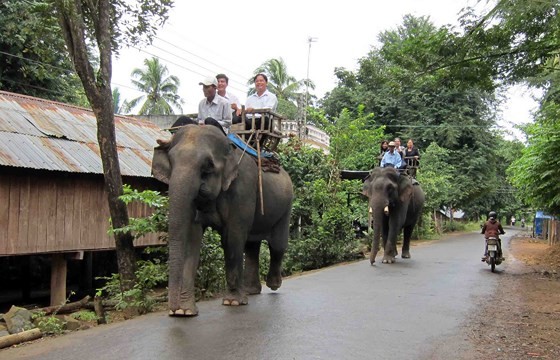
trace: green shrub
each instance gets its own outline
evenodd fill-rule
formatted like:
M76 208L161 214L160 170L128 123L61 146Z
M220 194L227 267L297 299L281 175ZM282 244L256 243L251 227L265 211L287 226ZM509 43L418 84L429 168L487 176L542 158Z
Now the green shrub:
M56 335L60 334L64 332L64 327L67 323L60 319L54 316L55 315L46 316L44 311L37 311L32 314L32 319L36 325L41 331L42 333L47 334L52 334Z
M137 263L136 278L136 282L132 289L122 292L120 285L120 278L119 274L113 274L109 277L101 277L97 279L106 280L106 284L97 290L97 296L105 296L113 300L117 301L116 310L123 310L130 307L138 309L139 313L145 313L151 311L156 301L149 295L149 291L158 286L167 282L168 276L168 270L167 263L158 258L150 260L139 260ZM148 252L153 253L153 249L148 250Z
M200 259L195 282L195 294L198 299L211 298L223 292L225 288L225 268L224 255L219 234L217 232L207 229L204 234L201 249Z
M98 320L98 318L94 311L86 310L81 310L70 315L71 317L77 320L89 322L93 322Z

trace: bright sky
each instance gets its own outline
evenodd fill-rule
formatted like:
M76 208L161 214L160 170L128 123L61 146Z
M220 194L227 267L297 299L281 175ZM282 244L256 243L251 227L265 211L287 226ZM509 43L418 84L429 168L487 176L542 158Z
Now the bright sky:
M155 55L167 66L170 74L178 76L181 82L179 94L184 100L183 113L196 113L199 100L203 98L202 87L198 84L203 78L224 72L230 79L229 90L234 93L244 102L248 88L246 84L257 67L267 60L273 58L283 58L287 65L288 73L299 80L307 78L307 67L309 59L309 78L316 84L316 89L310 92L320 98L336 86L335 67L343 67L349 70L357 70L357 59L367 55L372 46L378 46L377 35L384 30L394 29L402 23L403 15L429 16L436 26L448 24L457 25L458 12L467 5L476 5L477 0L396 0L382 1L346 0L341 2L312 0L289 0L270 2L251 0L195 2L175 0L176 6L171 12L169 20L159 32L152 46L141 49L129 49L122 52L120 58L113 61L113 87L119 87L124 99L130 99L142 95L130 84L130 74L134 68L143 68L143 60ZM529 111L536 105L521 89L512 92L512 100L504 108L504 117L516 123L530 121ZM316 39L309 48L308 37Z

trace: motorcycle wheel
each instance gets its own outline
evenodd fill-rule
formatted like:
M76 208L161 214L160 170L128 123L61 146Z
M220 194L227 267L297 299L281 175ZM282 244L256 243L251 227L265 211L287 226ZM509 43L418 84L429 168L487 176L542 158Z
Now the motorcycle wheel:
M496 261L495 257L491 257L490 259L491 265L490 263L491 267L491 271L494 272L495 272L496 262Z

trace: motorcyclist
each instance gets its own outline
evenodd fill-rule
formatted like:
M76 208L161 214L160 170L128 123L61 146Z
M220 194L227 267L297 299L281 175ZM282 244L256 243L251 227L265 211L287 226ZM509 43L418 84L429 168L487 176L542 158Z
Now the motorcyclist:
M485 251L484 255L480 261L486 261L488 254L487 245L487 241L489 237L494 237L498 239L498 257L503 261L501 241L499 237L500 234L506 234L502 227L500 223L497 219L497 213L494 211L490 211L488 215L488 221L483 225L482 229L481 234L484 234L485 238Z

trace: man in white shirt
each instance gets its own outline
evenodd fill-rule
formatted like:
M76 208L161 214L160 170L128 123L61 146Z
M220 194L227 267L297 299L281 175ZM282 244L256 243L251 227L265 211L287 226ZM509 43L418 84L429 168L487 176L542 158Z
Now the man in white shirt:
M279 101L276 96L267 89L268 77L264 74L260 73L255 76L253 80L255 85L255 92L248 97L246 103L246 111L250 113L255 109L270 109L275 112ZM247 114L246 124L247 128L251 128L251 124L252 114ZM257 128L260 127L260 122L261 114L254 114L256 119L260 119L256 123ZM267 119L265 119L265 128L268 127L266 123Z
M205 98L200 101L198 109L198 114L197 119L199 123L208 123L212 119L218 122L222 127L225 133L227 134L231 125L232 119L232 114L229 103L226 99L218 95L217 92L218 83L216 77L209 77L198 84L203 86L203 91Z
M217 83L217 93L226 99L230 105L231 109L235 111L238 117L241 113L241 103L236 95L227 90L229 83L229 78L225 74L219 73L221 74L216 75Z

